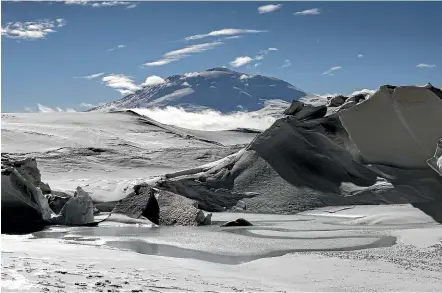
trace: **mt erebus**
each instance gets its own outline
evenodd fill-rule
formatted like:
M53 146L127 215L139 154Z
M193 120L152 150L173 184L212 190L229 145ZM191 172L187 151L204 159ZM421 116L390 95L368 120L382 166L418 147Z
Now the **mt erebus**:
M289 102L303 98L308 96L308 94L285 81L275 78L267 77L260 75L252 75L240 73L226 68L218 67L201 72L187 73L183 75L174 75L167 78L163 82L146 86L132 94L130 94L119 100L107 103L89 110L90 111L98 110L103 111L127 108L149 108L154 107L177 106L187 109L199 109L210 108L224 113L241 110L252 111L258 110L264 107L266 101L273 100L281 100Z

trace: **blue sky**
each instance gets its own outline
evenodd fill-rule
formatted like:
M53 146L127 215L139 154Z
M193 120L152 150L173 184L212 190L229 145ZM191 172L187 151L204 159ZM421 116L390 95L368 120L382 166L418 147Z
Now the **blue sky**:
M442 39L440 17L442 2L166 2L124 2L111 6L106 3L77 3L61 2L2 2L2 66L2 112L23 112L26 108L35 110L39 104L51 107L82 109L81 104L97 104L118 99L123 95L138 88L149 76L166 77L175 74L200 71L219 66L225 66L241 72L271 76L285 80L310 93L347 93L364 88L374 89L383 84L424 84L429 82L442 87Z

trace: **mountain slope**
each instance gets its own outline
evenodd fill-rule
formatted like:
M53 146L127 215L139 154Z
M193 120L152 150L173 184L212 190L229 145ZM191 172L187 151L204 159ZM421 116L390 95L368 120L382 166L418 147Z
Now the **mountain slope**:
M286 82L278 79L257 75L249 75L233 71L226 68L214 68L203 72L195 73L187 73L183 75L174 75L167 78L164 83L146 86L140 90L121 99L95 108L90 109L90 111L99 110L103 111L126 108L140 108L153 107L180 106L187 109L192 109L211 108L223 112L227 112L241 110L253 111L263 108L266 100L278 99L290 102L306 96L307 94L301 90Z

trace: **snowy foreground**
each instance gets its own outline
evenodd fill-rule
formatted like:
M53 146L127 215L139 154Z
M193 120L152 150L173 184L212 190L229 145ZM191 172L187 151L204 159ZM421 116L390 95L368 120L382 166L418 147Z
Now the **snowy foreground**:
M442 226L411 205L392 205L388 206L361 206L325 208L290 216L222 213L214 214L212 227L152 227L108 222L104 222L98 227L77 228L55 227L29 235L18 236L2 235L2 273L1 284L2 292L173 292L196 291L218 292L235 291L270 291L274 292L293 291L440 291L442 282ZM254 223L253 227L220 228L218 224L239 217L243 217Z

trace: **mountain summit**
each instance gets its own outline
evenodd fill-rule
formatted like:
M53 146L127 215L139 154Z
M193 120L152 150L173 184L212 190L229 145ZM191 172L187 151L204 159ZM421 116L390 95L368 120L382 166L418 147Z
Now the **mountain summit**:
M211 108L223 112L228 112L240 110L254 111L263 108L265 101L279 99L277 100L291 101L307 96L307 93L297 88L289 83L279 79L258 75L245 74L221 67L217 67L201 72L186 73L182 75L174 75L167 78L163 82L145 86L133 94L128 95L119 100L107 103L101 106L90 109L90 111L99 110L103 111L108 110L127 108L146 108L155 107L178 106L188 109L192 109Z

